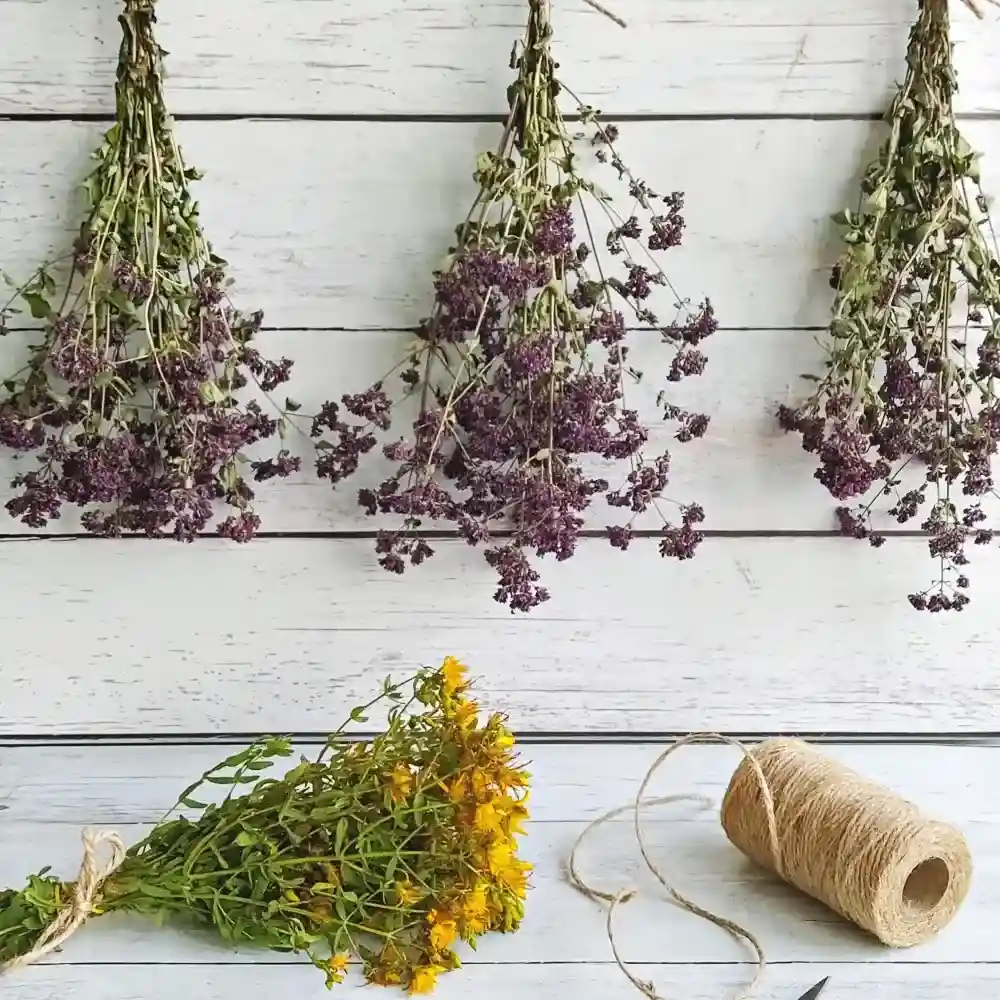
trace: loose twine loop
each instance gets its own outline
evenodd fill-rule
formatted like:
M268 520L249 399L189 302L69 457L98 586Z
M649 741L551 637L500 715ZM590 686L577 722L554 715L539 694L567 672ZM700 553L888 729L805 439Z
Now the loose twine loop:
M619 953L614 924L615 910L637 894L633 888L608 894L587 884L578 872L576 854L590 832L614 817L631 811L635 836L645 865L678 905L748 943L758 963L753 979L736 1000L749 1000L765 972L766 958L759 939L744 926L700 906L676 890L653 860L640 823L643 808L691 798L710 805L703 796L689 794L647 799L646 790L654 774L667 759L684 745L720 743L735 747L744 756L728 783L719 818L726 837L744 856L892 947L908 947L928 940L952 919L968 893L973 864L966 840L956 828L925 816L917 806L798 740L770 739L750 749L737 740L716 733L696 733L680 739L661 752L648 770L633 802L596 818L578 837L568 857L568 878L572 885L588 897L608 904L606 930L616 964L646 1000L663 1000L652 984L635 977Z
M60 947L79 929L92 913L97 895L105 881L124 861L126 849L121 837L114 831L98 832L84 830L82 834L83 855L72 898L42 933L31 950L0 965L0 971L5 973L36 962ZM98 851L105 843L110 849L110 857L104 865L99 864Z
M686 897L671 884L649 855L640 822L641 810L645 807L661 805L686 800L693 800L710 807L713 801L702 795L682 794L645 799L644 793L656 771L672 754L685 745L722 743L739 749L757 780L766 817L767 833L774 870L779 878L785 879L772 790L760 764L745 745L734 739L715 733L697 733L679 739L659 755L647 771L634 802L606 813L589 824L581 833L573 845L567 863L569 880L574 887L593 900L608 902L606 925L607 935L616 964L633 985L649 1000L665 1000L656 990L653 983L641 980L627 966L619 953L613 926L615 908L635 897L636 889L624 889L612 894L595 889L584 881L577 870L576 856L585 839L595 828L624 813L632 811L635 835L644 863L677 904L693 914L707 920L747 943L756 955L757 968L750 984L735 1000L749 1000L758 985L766 967L766 958L760 942L752 932L735 921L705 909Z

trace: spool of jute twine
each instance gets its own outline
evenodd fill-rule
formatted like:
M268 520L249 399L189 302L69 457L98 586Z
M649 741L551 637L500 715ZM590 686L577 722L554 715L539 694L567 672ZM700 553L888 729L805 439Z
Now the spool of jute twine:
M6 973L20 967L32 964L59 948L91 915L100 889L106 880L121 864L125 857L126 849L119 835L114 832L95 832L85 829L82 834L83 848L83 857L70 900L43 931L30 951L0 965L0 972ZM108 860L102 864L99 858L99 849L106 844L110 849Z
M654 774L668 757L684 745L722 743L736 747L744 756L729 783L721 804L721 824L728 839L744 855L892 947L909 947L929 940L954 917L970 888L972 861L966 841L956 828L925 816L917 806L833 760L801 740L775 738L750 747L717 733L699 733L680 739L663 751L649 768L634 802L605 814L583 829L568 858L568 875L572 885L589 897L608 904L606 927L613 956L624 974L650 1000L662 1000L652 983L639 980L621 959L614 929L614 911L635 896L633 888L611 893L596 889L580 878L576 855L591 830L617 816L631 811L636 839L645 864L678 905L741 938L753 950L758 967L750 984L738 997L745 1000L753 994L767 962L760 942L750 930L689 900L672 885L648 851L641 824L643 809L685 799L711 804L702 796L688 794L649 799L644 794Z

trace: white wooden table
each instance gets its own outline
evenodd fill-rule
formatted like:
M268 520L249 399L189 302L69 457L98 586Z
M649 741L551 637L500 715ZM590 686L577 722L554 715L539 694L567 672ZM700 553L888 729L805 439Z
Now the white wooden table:
M678 888L709 909L737 920L758 935L770 962L760 996L792 1000L825 974L831 999L870 997L875 989L887 1000L965 998L1000 986L993 917L1000 905L1000 801L995 792L1000 747L880 744L829 744L827 752L961 826L976 862L973 890L956 920L931 943L911 950L888 950L820 906L750 865L726 840L715 812L684 801L651 811L645 823L651 853ZM567 989L582 1000L631 997L633 989L614 965L606 937L604 910L572 889L565 878L566 855L585 824L634 795L644 772L662 744L534 743L523 748L533 774L533 811L523 855L535 865L525 921L518 935L485 937L463 969L442 978L439 989L444 997L547 997ZM128 842L137 839L171 806L178 791L228 751L212 744L142 745L106 742L96 745L5 749L0 759L1 883L14 886L46 863L70 877L79 861L78 827L95 824L119 830ZM123 914L93 920L45 965L16 972L2 986L19 997L167 998L183 990L200 997L230 1000L255 989L261 997L326 996L320 973L296 958L230 949L212 938L154 926ZM641 863L627 816L596 830L579 856L579 871L597 889L638 888L641 892L616 915L622 957L642 978L654 980L663 995L714 999L750 980L749 953L725 932L673 906ZM730 747L690 747L668 761L649 793L697 792L718 801L739 757Z
M723 328L706 346L710 368L677 398L713 414L709 437L677 455L672 490L705 506L710 537L690 565L663 564L649 542L622 556L594 537L568 565L544 568L555 597L528 618L513 618L491 602L492 578L463 542L445 541L421 574L395 580L376 568L352 488L333 493L307 476L259 491L266 536L243 549L205 538L193 544L82 541L73 516L53 524L41 540L0 516L0 884L16 885L44 864L71 878L78 864L81 826L114 827L135 841L198 773L252 733L289 732L314 740L382 681L453 653L470 663L484 704L508 712L536 774L527 856L537 865L522 932L489 940L438 988L443 999L625 1000L637 996L612 962L601 909L569 888L561 869L576 834L601 811L627 801L667 735L707 729L736 734L802 733L824 739L829 752L963 828L976 859L972 893L956 920L930 945L890 952L746 864L724 838L715 816L679 803L648 816L652 850L683 891L758 933L771 962L758 996L791 1000L829 974L828 1000L963 1000L1000 995L995 915L1000 904L1000 744L1000 666L1000 553L976 551L971 609L942 619L914 614L902 598L932 570L921 539L896 539L876 553L832 536L830 505L797 445L774 428L773 410L822 359L813 338L829 314L828 272L839 246L828 216L846 204L882 133L876 122L900 73L914 0L605 0L632 25L622 32L575 0L556 0L563 74L583 97L624 122L622 153L654 187L686 191L688 228L670 273L685 295L712 295ZM475 152L494 144L525 0L171 0L160 13L172 101L186 155L208 175L198 189L211 239L233 266L238 306L266 311L265 351L299 359L290 391L308 409L381 375L427 308L431 273L468 205ZM117 37L115 0L0 0L0 268L21 277L63 244L77 224L73 194L110 111ZM118 916L95 920L49 961L0 980L0 1000L227 1000L325 997L321 975L303 962L247 952ZM601 830L581 857L584 870L611 889L634 883L642 890L619 914L623 957L665 997L710 1000L735 995L750 976L749 956L724 933L671 906L640 863L627 819ZM965 132L985 157L984 185L1000 194L1000 81L996 16L980 24L956 0L954 18ZM731 748L691 748L668 763L653 792L700 791L718 799L738 758ZM655 337L636 335L635 362L652 374L663 368ZM21 355L24 338L0 340L0 368ZM652 378L635 403L653 418L658 381ZM13 465L0 458L0 503Z

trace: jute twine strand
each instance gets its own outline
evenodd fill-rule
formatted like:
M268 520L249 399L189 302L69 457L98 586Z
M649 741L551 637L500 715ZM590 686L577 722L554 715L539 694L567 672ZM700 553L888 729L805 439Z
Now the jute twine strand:
M613 916L617 907L633 898L636 893L634 889L624 889L612 894L601 891L587 884L577 870L576 855L586 838L594 829L615 817L631 810L636 839L645 864L676 903L689 912L711 922L739 939L745 940L755 954L757 967L751 983L735 1000L747 1000L754 992L765 970L766 960L761 944L751 931L730 919L705 909L682 894L673 886L650 856L641 825L642 808L691 799L710 806L712 801L700 795L685 794L645 799L644 793L654 775L665 761L680 748L686 745L723 743L739 749L758 781L767 825L767 831L775 873L784 879L781 845L778 835L772 791L761 766L745 745L734 739L715 733L697 733L679 739L661 753L649 768L633 803L607 812L589 824L581 833L572 847L567 863L569 880L574 887L590 898L609 903L605 928L616 964L633 985L649 1000L665 1000L656 990L653 983L640 980L626 965L619 953L613 925Z
M982 19L984 16L978 5L978 0L962 0L965 4L973 13L976 17ZM985 1L995 6L1000 6L1000 0L987 0Z
M36 962L60 947L79 929L92 913L97 894L105 881L122 864L127 850L120 836L114 832L95 832L85 829L82 834L83 857L74 888L73 897L42 933L34 946L29 952L8 961L0 967L0 971L7 972ZM107 863L100 865L98 855L99 849L106 844L111 849Z
M582 0L585 4L608 18L623 28L627 28L627 24L622 18L615 14L597 0ZM982 19L984 15L978 4L982 0L961 0L965 5L977 18ZM1000 6L1000 0L985 0L985 2L995 6Z
M597 0L583 0L584 3L611 20L623 28L627 28L627 23L621 18L612 12ZM997 0L991 0L991 2L997 2ZM966 0L966 2L971 2L971 0Z

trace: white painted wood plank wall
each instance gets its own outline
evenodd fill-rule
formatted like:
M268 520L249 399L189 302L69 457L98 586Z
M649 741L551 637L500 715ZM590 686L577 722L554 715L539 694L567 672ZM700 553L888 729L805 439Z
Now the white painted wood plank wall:
M469 660L485 703L509 712L537 772L528 852L539 868L523 934L490 943L439 988L443 999L510 996L625 1000L633 991L610 962L601 913L566 886L559 865L580 825L632 793L656 748L645 740L705 727L732 733L882 734L888 745L832 743L828 751L963 827L975 852L974 893L955 924L930 946L905 953L884 951L740 862L711 816L666 811L649 817L653 846L693 895L759 930L773 961L763 993L792 999L827 973L830 999L949 1000L996 993L1000 976L988 920L1000 901L1000 819L992 777L997 770L1000 554L980 550L972 567L974 604L959 617L917 615L904 602L932 570L920 539L895 539L878 553L831 535L831 505L796 443L775 429L772 413L822 357L816 338L829 312L828 270L839 248L829 215L847 203L883 132L878 120L899 76L915 0L607 0L632 26L621 32L577 0L557 0L560 62L570 87L623 123L623 154L655 186L686 191L688 232L670 267L683 294L713 296L723 329L707 345L709 370L681 388L680 399L713 414L710 435L676 452L675 492L705 505L711 536L691 564L664 563L639 543L626 556L588 539L570 564L543 567L554 599L528 617L513 617L492 602L493 577L478 555L447 539L427 566L398 580L378 569L351 489L333 492L306 477L260 491L266 537L243 549L205 538L192 544L88 541L71 515L36 537L3 516L0 527L0 884L14 884L46 862L73 873L80 825L116 825L135 840L188 780L240 736L267 731L321 734L383 678L452 652ZM207 173L198 190L211 239L233 265L238 305L265 310L267 350L299 359L291 392L307 406L366 384L398 356L429 303L430 275L467 207L475 152L496 143L523 0L174 0L160 12L172 100L187 157ZM0 0L0 267L17 277L59 248L75 225L76 187L112 107L117 0ZM4 985L25 1000L61 995L87 1000L164 1000L185 991L213 1000L326 995L314 970L110 918L86 929L56 958ZM713 1000L747 981L746 956L723 935L664 904L646 884L644 898L624 908L625 957L665 995ZM1000 194L1000 27L994 12L982 23L952 0L963 128L984 157L984 185ZM664 788L720 794L735 760L731 750L698 748L681 755ZM641 877L626 823L613 825L584 858L611 884ZM655 338L636 331L636 357L648 374L659 367ZM0 343L0 366L16 361L30 335L19 331ZM637 404L652 417L657 386L651 377ZM0 504L14 464L0 458Z
M177 0L163 14L162 41L171 54L171 97L178 113L278 114L504 114L510 41L524 29L521 0L338 0L336 11L324 0L217 0L209 7L197 0ZM570 87L608 112L715 115L830 114L880 114L905 61L902 46L913 9L909 0L825 0L617 0L614 8L633 28L621 33L584 5L568 1L560 7L559 57ZM112 110L116 8L99 0L76 0L57 9L37 0L4 0L7 57L0 73L0 114L31 112L84 113ZM991 32L956 2L955 37L963 66L962 109L967 112L1000 111L1000 82L995 73Z

